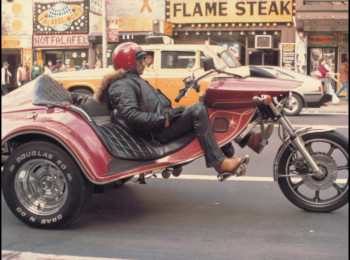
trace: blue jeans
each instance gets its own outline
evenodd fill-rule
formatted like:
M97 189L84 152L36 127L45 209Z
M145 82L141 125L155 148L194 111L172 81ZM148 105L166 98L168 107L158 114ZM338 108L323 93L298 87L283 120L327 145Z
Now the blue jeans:
M7 88L6 84L2 84L1 86L1 90L2 94L3 95L7 94L9 92Z
M349 93L349 89L348 82L342 82L341 87L336 93L337 97L344 88L346 89L346 99L348 102Z

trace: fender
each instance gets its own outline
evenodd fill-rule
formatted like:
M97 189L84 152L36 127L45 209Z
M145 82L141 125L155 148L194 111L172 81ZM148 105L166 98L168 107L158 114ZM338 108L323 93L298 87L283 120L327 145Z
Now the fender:
M110 155L93 129L85 120L81 120L80 115L70 112L61 108L56 107L50 112L43 110L37 110L37 114L35 118L27 118L28 113L23 113L17 114L15 119L11 119L12 115L7 118L7 124L3 125L2 134L2 145L12 139L27 135L43 135L53 139L63 146L66 150L75 160L86 177L93 183L99 183L107 179L100 177L109 173L108 165L111 159ZM20 127L16 127L19 120L27 121Z
M275 156L273 168L273 175L274 181L278 181L278 166L281 158L283 154L292 142L292 140L288 137L279 148ZM332 127L328 127L320 128L316 126L317 127L312 127L302 128L298 129L295 133L296 136L301 137L307 134L313 133L330 132L335 130L336 129Z

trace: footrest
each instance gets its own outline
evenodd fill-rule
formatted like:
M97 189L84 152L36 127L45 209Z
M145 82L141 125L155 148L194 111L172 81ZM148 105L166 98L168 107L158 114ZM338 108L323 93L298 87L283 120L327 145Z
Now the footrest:
M250 156L248 155L246 155L243 160L242 164L239 167L234 173L228 172L224 172L220 174L217 175L218 180L221 182L225 181L227 179L232 176L236 175L237 177L240 176L245 175L246 171L246 166L249 162L250 160Z

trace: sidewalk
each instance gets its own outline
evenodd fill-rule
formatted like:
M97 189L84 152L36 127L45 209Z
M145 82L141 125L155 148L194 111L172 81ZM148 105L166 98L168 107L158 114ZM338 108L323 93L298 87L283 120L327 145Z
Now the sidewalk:
M349 102L345 100L345 97L339 97L340 99L340 103L338 104L333 104L330 102L326 105L328 106L323 106L319 108L303 108L301 112L312 113L341 113L348 114L349 112Z

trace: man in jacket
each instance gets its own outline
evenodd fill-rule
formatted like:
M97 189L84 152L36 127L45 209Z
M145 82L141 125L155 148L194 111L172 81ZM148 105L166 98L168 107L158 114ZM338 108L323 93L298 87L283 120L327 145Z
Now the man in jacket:
M12 75L9 70L9 64L8 62L4 62L1 71L1 86L2 96L7 94L9 92L7 86L8 86L10 82L10 78Z
M182 136L190 131L194 131L204 152L204 155L207 167L214 167L219 174L226 172L234 173L241 167L244 174L246 170L241 157L231 158L226 158L217 143L211 128L207 109L203 104L198 103L188 107L181 106L173 108L169 99L159 90L154 88L146 81L140 77L144 70L146 65L145 61L146 53L135 43L128 42L120 45L113 52L113 61L116 72L112 77L105 77L102 81L99 89L95 95L95 101L106 103L110 111L117 109L116 120L121 121L126 124L129 128L141 135L149 137L161 143L167 143ZM260 143L261 137L261 133L252 133L248 141L248 147L250 144L255 151L260 152L263 146ZM270 136L273 128L273 124L268 131Z

